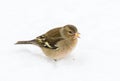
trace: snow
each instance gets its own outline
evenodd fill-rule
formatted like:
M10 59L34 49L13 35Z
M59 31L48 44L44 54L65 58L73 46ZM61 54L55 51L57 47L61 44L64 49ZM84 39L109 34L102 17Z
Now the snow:
M2 0L0 3L0 42L0 77L0 81L120 81L120 4L120 0L58 0L23 0L17 1L19 0ZM44 55L40 48L36 46L30 45L14 45L15 42L19 40L27 40L32 39L44 33L50 29L61 26L65 25L67 24L72 24L76 26L81 34L81 38L79 40L78 44L73 52L67 57L59 61L55 62Z

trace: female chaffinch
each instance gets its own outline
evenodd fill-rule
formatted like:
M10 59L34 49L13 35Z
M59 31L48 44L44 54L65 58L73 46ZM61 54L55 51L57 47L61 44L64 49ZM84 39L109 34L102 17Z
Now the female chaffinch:
M31 44L39 46L41 48L45 55L55 60L55 61L59 59L63 58L71 52L76 45L77 43L77 38L78 38L80 34L78 32L77 28L73 25L64 25L66 26L55 28L50 30L46 33L40 36L39 36L32 40L26 41L19 41L15 44Z

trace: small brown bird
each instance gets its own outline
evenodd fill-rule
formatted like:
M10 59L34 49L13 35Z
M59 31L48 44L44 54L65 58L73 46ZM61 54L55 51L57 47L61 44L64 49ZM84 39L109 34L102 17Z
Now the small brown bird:
M31 44L39 46L41 48L45 55L55 60L55 61L59 59L62 59L63 58L71 52L76 45L77 43L77 37L78 39L80 34L78 32L77 28L73 25L66 25L62 27L55 28L40 36L35 38L35 39L27 41L19 41L15 44Z

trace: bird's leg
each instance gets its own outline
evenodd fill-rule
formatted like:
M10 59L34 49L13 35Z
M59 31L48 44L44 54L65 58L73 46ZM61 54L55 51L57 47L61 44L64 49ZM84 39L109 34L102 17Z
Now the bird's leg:
M55 62L57 62L57 59L54 59Z

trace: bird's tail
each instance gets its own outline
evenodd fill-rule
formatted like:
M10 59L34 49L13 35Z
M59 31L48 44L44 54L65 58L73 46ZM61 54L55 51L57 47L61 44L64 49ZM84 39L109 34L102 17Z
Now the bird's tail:
M36 40L30 40L28 41L18 41L14 44L36 44Z

